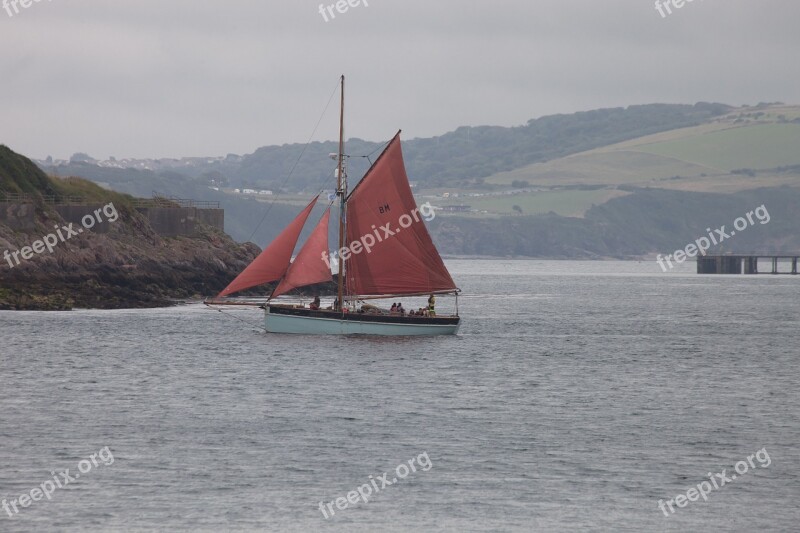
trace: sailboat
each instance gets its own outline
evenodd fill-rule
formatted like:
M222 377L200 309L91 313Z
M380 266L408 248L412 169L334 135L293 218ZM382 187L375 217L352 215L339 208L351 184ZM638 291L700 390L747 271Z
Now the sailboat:
M328 228L333 200L292 262L291 257L301 232L319 197L315 197L260 255L250 264L219 294L218 299L266 283L278 282L264 306L266 331L276 333L312 334L421 335L457 334L460 324L457 299L460 292L432 241L413 196L404 165L399 131L392 139L353 190L348 192L344 135L344 76L340 78L341 102L336 176L339 217L338 243L337 291L331 307L321 308L317 300L311 306L283 303L277 298L296 288L333 281L328 242ZM429 307L419 313L390 312L365 302L369 300L396 298L402 296L429 296ZM451 294L456 297L455 315L440 315L435 313L435 295Z

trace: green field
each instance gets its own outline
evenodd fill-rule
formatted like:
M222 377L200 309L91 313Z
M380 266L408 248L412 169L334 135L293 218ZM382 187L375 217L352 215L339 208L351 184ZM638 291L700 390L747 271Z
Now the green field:
M495 174L485 179L487 183L504 187L521 187L520 182L526 182L533 187L553 187L569 185L583 185L604 186L609 189L624 185L699 192L731 193L747 189L787 185L800 187L800 175L784 172L766 172L765 169L800 165L800 124L794 121L800 118L800 106L773 105L764 107L740 108L702 125L661 132L557 159ZM559 194L563 212L586 205L586 191L570 190ZM748 169L760 171L754 176L730 171ZM498 205L488 204L506 212L507 201ZM531 208L537 211L539 204L534 202Z
M800 124L788 123L771 123L739 127L660 143L638 146L639 151L726 171L737 169L763 169L800 164Z
M582 184L595 185L618 185L623 184L646 185L648 181L670 178L674 176L695 176L717 173L716 169L687 162L676 159L630 149L626 150L592 151L548 162L531 165L512 171L496 174L486 179L488 183L510 186L514 181L526 181L533 185L549 186Z
M551 212L566 216L582 216L593 204L597 205L602 204L612 198L629 194L622 191L604 189L591 191L575 190L562 190L525 193L503 196L495 196L463 198L446 201L431 201L435 205L454 205L465 204L470 205L473 210L485 211L489 213L458 213L459 216L516 215L521 214L513 209L514 205L520 206L523 215L541 214Z

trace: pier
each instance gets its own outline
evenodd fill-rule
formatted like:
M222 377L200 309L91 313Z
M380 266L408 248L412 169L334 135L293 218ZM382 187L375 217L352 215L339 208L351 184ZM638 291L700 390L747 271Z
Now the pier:
M747 253L745 254L732 254L697 256L697 274L783 274L798 275L798 260L800 253ZM759 259L765 260L772 267L767 271L758 271ZM780 271L779 264L786 264L787 269Z

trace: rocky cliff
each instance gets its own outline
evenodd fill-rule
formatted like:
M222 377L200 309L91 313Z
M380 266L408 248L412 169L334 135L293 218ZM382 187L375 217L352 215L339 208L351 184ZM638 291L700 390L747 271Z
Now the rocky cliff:
M186 299L214 295L227 285L260 251L254 244L238 244L221 230L198 222L190 235L165 237L155 231L146 217L135 208L136 200L130 196L107 191L85 180L74 178L52 178L42 173L33 163L4 146L0 146L0 309L24 309L47 310L79 308L125 308L165 306Z

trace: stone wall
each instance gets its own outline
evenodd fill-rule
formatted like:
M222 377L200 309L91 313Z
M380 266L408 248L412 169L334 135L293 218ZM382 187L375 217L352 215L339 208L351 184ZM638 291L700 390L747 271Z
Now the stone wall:
M197 227L199 223L206 224L224 231L224 209L206 209L191 207L170 208L160 207L141 207L136 209L147 218L152 228L160 235L165 237L184 236L194 236L198 234ZM54 205L53 207L67 222L71 222L77 227L81 227L83 218L90 214L94 222L91 231L98 233L108 233L112 224L102 210L105 204L88 204L86 205ZM0 202L0 223L6 225L15 230L30 230L35 228L35 203L16 203ZM98 209L100 222L94 214Z
M30 230L35 228L35 205L31 203L16 203L0 202L0 223L4 224L15 230Z
M204 223L224 231L224 209L203 209L191 207L172 208L158 207L139 207L138 211L147 217L152 228L161 236L170 237L182 235L187 236L195 236L197 232L197 223Z
M73 223L75 227L81 227L83 218L87 216L92 219L94 224L91 228L92 232L104 234L109 232L111 223L107 220L107 216L103 212L103 206L107 204L88 204L84 205L53 205L54 209L63 217L65 221ZM95 211L99 212L95 217ZM87 223L89 222L87 217Z

